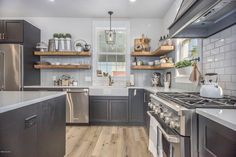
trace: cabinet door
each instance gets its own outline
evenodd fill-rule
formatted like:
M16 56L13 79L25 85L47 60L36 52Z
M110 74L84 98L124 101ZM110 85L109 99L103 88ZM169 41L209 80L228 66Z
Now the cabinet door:
M143 106L144 104L144 90L142 89L130 89L129 92L129 121L131 122L143 124L144 120L144 110L143 112L144 108Z
M144 93L144 107L143 105L144 109L144 121L146 130L149 135L149 131L150 119L149 115L147 114L148 108L148 104L150 101L150 92L149 92L145 90Z
M38 131L38 136L39 138L38 143L38 157L50 157L54 156L59 157L63 157L65 153L65 102L66 104L64 96L42 102L41 103L38 107L38 111L40 115Z
M90 122L108 122L109 118L108 110L109 108L109 100L103 99L97 99L92 97L92 99L90 96Z
M19 20L8 20L4 21L4 42L14 42L12 43L17 42L15 43L23 42L23 21Z
M125 100L119 99L121 100L110 100L110 120L113 122L120 122L118 123L128 122L128 100L123 99Z
M24 157L28 156L37 157L37 119L36 108L35 104L30 106L24 107L20 109L18 109L4 113L0 114L0 156L3 157Z
M236 132L222 125L212 121L204 117L200 116L199 117L199 157L235 157L236 155Z

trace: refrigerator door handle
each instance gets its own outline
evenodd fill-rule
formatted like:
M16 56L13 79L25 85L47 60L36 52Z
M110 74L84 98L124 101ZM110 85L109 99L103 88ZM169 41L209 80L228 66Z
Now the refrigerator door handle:
M1 72L3 77L2 76L2 80L3 78L2 83L0 87L0 90L4 90L5 88L5 53L2 51L0 51L0 55L2 56L3 62L2 71L0 71Z
M24 54L23 47L21 44L20 49L20 53L21 61L20 66L21 66L19 70L21 74L20 87L19 91L20 89L20 91L23 90L24 86Z

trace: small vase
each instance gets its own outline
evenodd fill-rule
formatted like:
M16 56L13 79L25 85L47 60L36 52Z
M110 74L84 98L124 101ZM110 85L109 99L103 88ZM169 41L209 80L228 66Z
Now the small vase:
M59 39L58 38L54 38L55 42L55 48L57 52L59 48L58 46L59 44Z
M64 51L65 49L65 39L64 38L61 38L59 39L58 48L59 51Z
M71 51L71 38L66 38L65 41L65 50L67 51Z

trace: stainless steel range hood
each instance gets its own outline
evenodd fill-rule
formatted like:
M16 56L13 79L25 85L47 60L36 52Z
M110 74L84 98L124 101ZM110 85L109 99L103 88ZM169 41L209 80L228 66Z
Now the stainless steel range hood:
M214 34L235 24L236 24L236 0L183 0L183 1L175 19L174 23L169 27L169 32L171 37L174 38L206 38Z

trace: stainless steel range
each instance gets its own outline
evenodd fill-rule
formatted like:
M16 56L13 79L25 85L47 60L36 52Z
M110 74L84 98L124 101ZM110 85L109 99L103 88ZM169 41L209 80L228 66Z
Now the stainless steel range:
M236 108L236 98L232 97L225 96L224 98L218 99L211 99L200 97L199 93L180 93L176 92L170 93L161 92L154 94L150 94L151 100L148 105L149 109L148 113L156 119L160 125L158 125L158 129L161 130L163 137L163 141L162 143L164 156L171 157L198 157L197 138L197 115L195 111L196 108Z

